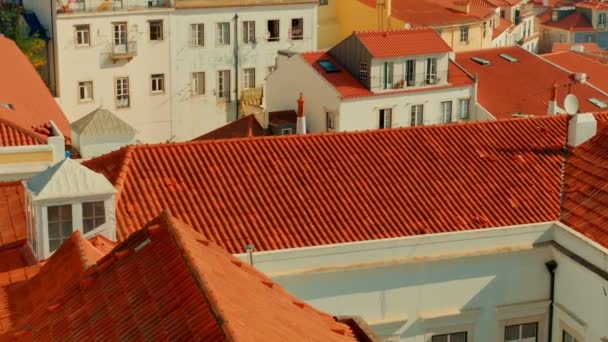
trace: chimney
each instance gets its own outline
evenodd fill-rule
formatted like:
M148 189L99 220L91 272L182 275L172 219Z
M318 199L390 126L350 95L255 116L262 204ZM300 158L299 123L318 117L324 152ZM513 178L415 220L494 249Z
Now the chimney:
M254 116L249 116L251 117L247 117L247 126L246 137L253 137L253 120L256 120Z
M557 83L554 82L553 87L551 93L551 98L548 103L548 107L547 112L548 115L553 115L557 114L557 92L558 88Z
M585 83L587 78L587 77L586 73L575 73L574 77L576 81L578 81L580 83Z
M569 146L575 147L580 145L595 136L597 131L597 121L592 113L585 113L583 114L576 114L569 120L568 125L568 133L567 142Z
M298 102L297 122L296 125L296 134L306 134L306 121L304 113L304 102L302 93L300 93L300 96L297 102Z
M549 3L548 0L543 0L542 4L543 2L543 7L549 7Z

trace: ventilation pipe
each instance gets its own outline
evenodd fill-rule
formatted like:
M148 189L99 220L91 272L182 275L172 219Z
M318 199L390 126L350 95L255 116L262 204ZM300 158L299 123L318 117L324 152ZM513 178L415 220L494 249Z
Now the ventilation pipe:
M545 265L550 274L550 305L549 309L548 330L548 337L547 342L552 342L553 330L554 303L555 285L555 271L558 266L557 262L553 260L549 260Z
M252 244L248 244L246 247L247 255L249 264L252 266L254 265L253 258L253 253L254 247Z
M548 103L547 114L549 115L553 115L557 114L557 94L558 88L557 83L554 83L551 92L551 97Z
M306 121L304 113L304 102L302 93L300 93L300 96L297 102L298 102L298 110L297 115L296 132L298 134L306 134Z
M595 136L597 132L597 121L592 113L585 113L583 114L576 114L569 120L568 125L568 135L567 137L568 145L574 147L578 146Z

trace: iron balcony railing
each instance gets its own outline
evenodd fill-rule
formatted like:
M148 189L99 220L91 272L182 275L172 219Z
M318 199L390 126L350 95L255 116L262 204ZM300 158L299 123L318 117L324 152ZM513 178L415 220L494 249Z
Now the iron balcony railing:
M123 44L114 44L111 46L110 57L114 62L121 59L126 59L130 60L137 55L137 41L129 41Z
M397 77L393 77L389 82L385 82L384 79L380 79L380 82L372 82L372 87L376 89L382 90L389 89L402 89L414 87L419 87L436 85L447 81L447 71L439 71L436 73L416 73L409 75Z
M152 8L169 8L174 6L174 0L58 0L58 13L68 13L91 12L118 11L151 9Z

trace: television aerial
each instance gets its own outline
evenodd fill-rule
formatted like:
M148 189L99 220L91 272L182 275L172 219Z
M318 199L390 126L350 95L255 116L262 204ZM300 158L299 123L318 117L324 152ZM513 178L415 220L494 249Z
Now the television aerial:
M579 107L579 102L577 97L573 94L569 94L565 97L564 102L564 108L566 112L570 115L574 115L578 113Z

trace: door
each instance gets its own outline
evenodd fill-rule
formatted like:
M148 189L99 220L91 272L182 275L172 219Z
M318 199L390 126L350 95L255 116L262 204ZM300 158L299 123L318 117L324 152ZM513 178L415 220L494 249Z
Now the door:
M127 27L126 23L114 23L113 26L114 37L113 38L113 47L114 53L123 53L121 54L127 53L127 30L126 32Z

